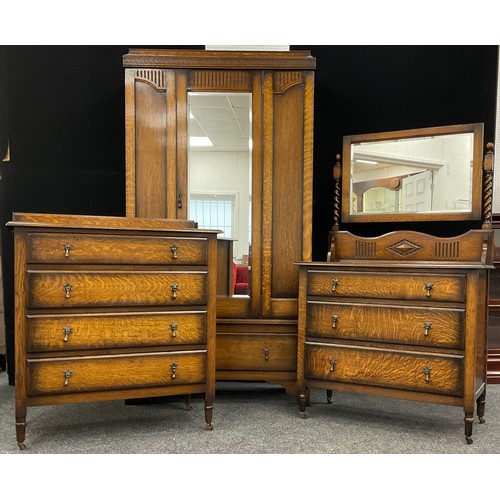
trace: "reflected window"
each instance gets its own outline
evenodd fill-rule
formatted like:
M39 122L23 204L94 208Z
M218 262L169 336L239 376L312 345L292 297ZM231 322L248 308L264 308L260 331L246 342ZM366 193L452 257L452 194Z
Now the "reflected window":
M233 223L234 219L235 196L229 195L211 195L207 194L199 195L191 193L189 203L189 209L190 217L198 222L199 229L219 229L223 231L223 236L227 238L232 238L234 233Z

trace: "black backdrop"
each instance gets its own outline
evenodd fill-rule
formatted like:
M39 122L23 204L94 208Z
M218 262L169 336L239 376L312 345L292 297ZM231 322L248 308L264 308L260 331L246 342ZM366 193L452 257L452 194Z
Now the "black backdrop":
M31 212L112 215L125 215L124 75L121 56L128 51L129 46L0 46L0 154L6 151L6 140L10 141L11 161L0 163L0 213L9 375L12 384L13 316L13 233L5 227L13 212ZM344 135L464 123L483 122L485 126L485 141L494 141L495 128L498 46L318 46L291 46L292 49L308 49L317 59L315 82L314 197L313 214L313 259L324 260L332 209L332 188L331 175L335 154L340 153ZM357 230L368 234L385 229L367 225ZM186 48L186 46L163 46L167 48Z

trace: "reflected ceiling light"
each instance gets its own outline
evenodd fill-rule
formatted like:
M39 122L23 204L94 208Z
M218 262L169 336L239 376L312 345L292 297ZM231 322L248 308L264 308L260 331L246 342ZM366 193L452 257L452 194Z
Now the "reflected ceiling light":
M190 137L190 146L193 147L210 147L214 145L208 137Z
M362 160L356 159L355 161L358 163L372 164L376 164L379 162L367 160Z

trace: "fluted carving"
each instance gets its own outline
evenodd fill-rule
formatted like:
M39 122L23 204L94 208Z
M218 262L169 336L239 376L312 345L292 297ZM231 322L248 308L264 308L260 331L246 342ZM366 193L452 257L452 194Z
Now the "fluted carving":
M238 90L243 91L249 91L251 87L250 79L250 75L248 72L240 71L232 71L192 71L190 75L190 86L191 90L202 89L206 91L208 89L217 90L234 91Z
M149 84L158 90L166 90L165 75L164 70L148 69L137 69L136 72L136 79L143 81Z
M274 93L279 94L283 93L291 87L300 84L304 83L303 73L299 71L291 71L287 72L277 72L275 76L274 85Z

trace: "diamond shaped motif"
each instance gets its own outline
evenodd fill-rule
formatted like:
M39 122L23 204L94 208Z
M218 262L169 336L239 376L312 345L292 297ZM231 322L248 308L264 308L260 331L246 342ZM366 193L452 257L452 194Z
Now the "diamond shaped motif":
M421 246L408 240L401 240L387 247L388 250L394 253L405 257L414 253L421 250Z

